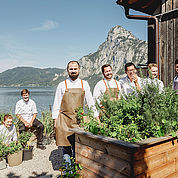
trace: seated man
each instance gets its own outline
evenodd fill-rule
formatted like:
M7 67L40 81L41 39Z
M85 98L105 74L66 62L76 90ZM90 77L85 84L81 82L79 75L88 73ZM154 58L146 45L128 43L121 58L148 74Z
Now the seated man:
M43 150L47 148L42 144L43 133L44 127L42 123L37 119L36 118L37 114L37 110L35 102L33 100L29 99L30 92L26 89L24 89L21 91L21 95L23 99L19 100L16 104L16 106L15 113L17 117L22 123L22 124L19 129L20 134L21 133L26 130L33 127L34 128L37 130L37 148L39 148Z
M153 84L157 86L159 89L160 94L163 90L164 88L164 85L162 81L158 79L158 68L157 64L153 63L150 63L148 66L148 73L149 75L148 82L150 85L152 81L153 83Z
M6 114L4 117L3 122L2 120L2 125L0 125L0 139L1 139L3 143L8 144L9 144L14 141L17 141L17 137L15 125L13 124L12 123L13 118L10 114Z
M119 82L121 86L122 90L122 93L125 95L131 94L138 90L140 91L142 89L144 82L144 80L137 76L137 72L135 64L134 64L131 62L127 63L126 62L125 69L125 73L128 75L125 77L120 79Z

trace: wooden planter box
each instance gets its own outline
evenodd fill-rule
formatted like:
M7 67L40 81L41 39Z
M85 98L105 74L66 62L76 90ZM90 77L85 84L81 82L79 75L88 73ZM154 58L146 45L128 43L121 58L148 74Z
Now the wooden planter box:
M78 129L72 129L75 133L75 143L76 161L81 164L83 168L82 173L82 177L91 178L102 177L107 178L124 178L128 177L130 178L134 177L141 178L160 178L167 177L172 178L178 177L178 139L170 136L157 138L148 139L143 142L141 142L134 144L129 143L115 139L107 137L95 135L77 128Z

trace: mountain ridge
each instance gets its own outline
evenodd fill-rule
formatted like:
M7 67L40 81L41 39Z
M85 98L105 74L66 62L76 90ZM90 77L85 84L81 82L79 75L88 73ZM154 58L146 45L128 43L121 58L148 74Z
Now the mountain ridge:
M137 65L141 63L144 64L147 62L147 41L140 40L136 37L130 32L120 26L115 26L109 31L106 39L98 48L95 52L84 56L78 60L81 67L80 69L80 73L79 77L88 81L92 88L102 77L101 66L107 63L111 64L113 68L113 75L116 79L123 77L125 73L124 68L125 63L129 62L133 62ZM28 85L33 85L42 86L40 85L54 86L63 80L68 76L67 71L63 69L51 68L43 69L33 68L33 72L30 73L36 73L35 80L39 80L39 82L35 82L30 78L26 76L26 79L22 80ZM17 78L10 79L6 77L7 80L1 80L5 77L3 76L1 72L0 77L0 86L6 83L2 82L8 81L13 85L20 85L24 84L20 81L16 82L22 74L14 74ZM45 69L49 76L46 76ZM40 80L37 74L41 77ZM25 80L30 80L29 83ZM14 79L14 84L13 84L12 80ZM22 69L21 73L24 73ZM12 74L13 69L11 69Z

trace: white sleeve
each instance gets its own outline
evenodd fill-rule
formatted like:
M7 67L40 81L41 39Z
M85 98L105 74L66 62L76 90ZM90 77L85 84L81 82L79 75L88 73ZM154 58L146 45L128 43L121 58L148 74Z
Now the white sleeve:
M60 108L63 95L62 92L62 86L63 85L59 84L56 90L54 101L53 106L52 113L52 117L53 119L57 119L58 117L59 112Z
M20 111L19 101L18 103L17 101L15 109L15 114L21 114Z
M32 111L32 113L35 114L37 113L37 109L36 104L33 100Z
M85 88L85 98L89 108L92 108L94 112L94 117L98 117L99 115L99 114L96 109L94 100L93 99L90 89L90 87L88 83L89 82L84 81L85 83L84 87L85 86L84 90Z
M95 103L98 102L96 103L100 103L100 98L103 94L101 90L99 89L102 88L98 85L100 85L99 81L95 86L93 92L93 98Z
M17 141L17 135L15 125L13 125L13 133L12 137L13 141Z

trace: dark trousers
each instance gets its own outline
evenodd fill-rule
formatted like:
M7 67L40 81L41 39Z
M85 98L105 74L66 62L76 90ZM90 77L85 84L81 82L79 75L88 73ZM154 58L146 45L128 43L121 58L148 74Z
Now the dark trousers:
M32 129L36 130L37 144L42 144L43 134L44 127L42 123L37 119L35 119L32 126ZM23 124L19 127L19 131L20 135L23 131L26 131L30 128L25 127L24 123L22 123Z
M63 152L63 156L65 154L71 155L69 156L75 158L75 134L73 134L67 137L71 145L72 146L63 146L63 150L62 148Z

